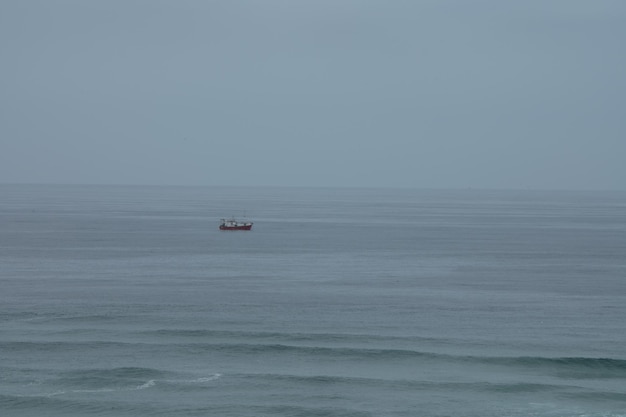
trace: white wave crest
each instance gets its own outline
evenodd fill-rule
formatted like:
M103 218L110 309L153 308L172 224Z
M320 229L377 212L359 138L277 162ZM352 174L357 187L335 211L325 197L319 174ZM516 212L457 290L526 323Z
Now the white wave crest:
M155 380L150 380L145 383L136 387L137 391L138 390L149 388L155 385Z
M71 390L72 393L98 393L115 392L116 390L117 389L109 388L103 388L99 389L85 389L75 390Z
M223 374L217 373L213 375L208 377L201 377L194 380L189 381L191 382L197 382L199 383L213 381L219 379L222 375Z

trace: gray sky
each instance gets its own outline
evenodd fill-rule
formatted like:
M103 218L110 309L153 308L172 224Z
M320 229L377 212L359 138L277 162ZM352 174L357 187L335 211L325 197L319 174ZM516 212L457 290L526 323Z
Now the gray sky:
M216 185L341 186L451 188L626 189L626 1L620 0L471 0L309 0L175 0L1 0L0 5L0 182Z

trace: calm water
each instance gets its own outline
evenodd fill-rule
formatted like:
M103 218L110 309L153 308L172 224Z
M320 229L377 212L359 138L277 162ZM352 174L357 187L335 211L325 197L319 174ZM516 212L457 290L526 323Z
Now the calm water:
M379 190L256 188L113 187L0 185L0 416L422 416L626 416L626 193ZM218 218L245 214L256 224L251 232L219 232Z

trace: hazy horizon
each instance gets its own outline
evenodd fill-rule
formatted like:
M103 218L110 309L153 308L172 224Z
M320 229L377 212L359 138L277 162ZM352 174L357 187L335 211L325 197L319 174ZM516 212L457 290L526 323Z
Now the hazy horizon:
M258 2L112 0L108 2L7 0L0 3L0 89L0 183L138 185L312 187L447 189L626 190L626 54L622 53L626 33L626 2L567 0L514 2L480 1L298 1L270 0Z
M325 189L330 190L334 189L339 190L404 190L408 191L457 192L470 191L483 192L503 192L572 193L626 193L626 189L608 189L598 188L594 189L572 188L528 188L478 187L422 187L400 186L379 186L357 185L241 185L219 184L152 184L118 183L77 183L33 182L1 182L0 186L49 187L117 187L140 188L205 188L209 189L213 188L217 189L221 188L252 189Z

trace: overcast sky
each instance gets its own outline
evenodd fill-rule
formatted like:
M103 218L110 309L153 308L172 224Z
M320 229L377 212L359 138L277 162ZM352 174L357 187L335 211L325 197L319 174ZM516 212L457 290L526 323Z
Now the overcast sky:
M400 187L439 188L626 189L626 1L620 0L457 0L247 0L1 0L0 5L0 183L50 183Z

